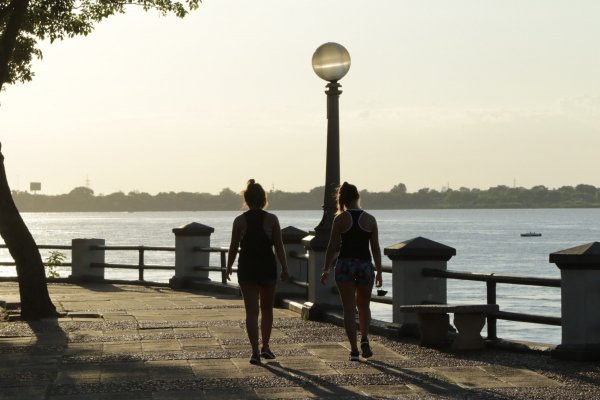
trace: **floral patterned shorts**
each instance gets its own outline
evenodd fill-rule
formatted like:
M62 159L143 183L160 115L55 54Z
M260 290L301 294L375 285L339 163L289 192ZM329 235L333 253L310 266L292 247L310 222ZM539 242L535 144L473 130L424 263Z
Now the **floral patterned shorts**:
M337 259L335 270L335 278L336 282L353 282L360 285L368 285L373 286L375 277L374 268L372 262L369 260L350 258Z

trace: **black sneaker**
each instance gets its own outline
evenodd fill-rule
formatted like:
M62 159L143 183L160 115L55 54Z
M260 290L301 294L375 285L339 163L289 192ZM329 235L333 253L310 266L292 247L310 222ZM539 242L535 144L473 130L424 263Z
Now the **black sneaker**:
M261 351L261 357L267 359L276 359L276 357L269 348L263 348Z
M261 361L260 354L253 354L249 360L250 364L257 365L261 365Z
M362 338L360 344L362 352L362 357L367 358L371 357L373 354L372 350L370 346L369 341L367 338Z
M359 353L358 351L356 352L350 352L349 359L349 361L360 361Z

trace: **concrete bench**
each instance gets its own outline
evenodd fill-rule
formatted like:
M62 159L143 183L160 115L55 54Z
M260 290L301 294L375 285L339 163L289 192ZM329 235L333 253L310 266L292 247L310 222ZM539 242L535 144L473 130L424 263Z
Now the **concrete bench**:
M401 312L412 312L417 313L421 338L421 345L433 347L440 346L448 344L448 334L449 318L448 313L454 313L454 325L459 333L452 343L452 348L456 350L465 350L480 349L485 347L485 342L479 333L485 324L485 319L488 314L499 311L499 306L495 304L456 305L446 304L427 304L425 305L408 305L400 306Z

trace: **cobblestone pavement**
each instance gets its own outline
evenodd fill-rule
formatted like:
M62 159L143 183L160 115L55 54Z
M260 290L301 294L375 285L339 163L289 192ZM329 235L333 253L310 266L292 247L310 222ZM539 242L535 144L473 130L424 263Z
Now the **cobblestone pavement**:
M154 399L332 399L409 398L498 399L600 398L600 368L596 363L561 362L546 355L517 353L489 349L477 352L455 353L419 347L414 340L371 335L374 357L360 362L348 362L349 347L342 328L331 324L303 320L292 310L276 309L271 347L278 357L259 366L249 364L250 349L244 326L244 310L242 300L237 296L197 291L175 291L168 288L130 285L91 284L87 285L51 284L49 288L54 303L64 317L30 323L15 321L0 322L0 399ZM10 303L18 302L18 286L14 283L0 283L0 299Z

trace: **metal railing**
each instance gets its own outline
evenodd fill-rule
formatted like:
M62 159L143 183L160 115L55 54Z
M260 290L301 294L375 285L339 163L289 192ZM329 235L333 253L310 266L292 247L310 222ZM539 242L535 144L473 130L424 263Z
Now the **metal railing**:
M496 290L498 283L502 284L525 285L541 287L553 287L558 288L562 285L560 278L547 278L501 275L497 275L493 273L478 273L426 268L422 271L423 276L450 279L486 282L487 304L496 304L497 299ZM95 250L112 251L138 251L138 264L92 263L91 266L95 268L130 269L138 270L138 281L144 281L144 270L175 270L175 265L149 265L145 263L145 256L147 252L175 252L175 247L153 246L113 246L102 245L91 247ZM487 323L488 339L497 339L497 319L549 325L561 326L561 318L557 317L504 311L501 310L487 315ZM227 284L227 273L226 268L228 247L195 247L192 251L214 253L220 253L220 266L194 266L194 270L199 271L220 272L222 284ZM393 297L384 295L372 295L371 301L384 304L393 305ZM73 250L71 245L38 245L39 250ZM307 289L309 288L308 276L302 280L290 276L289 283ZM287 254L290 259L299 260L308 263L308 253L301 254L292 251ZM392 266L383 266L381 271L387 274L392 274ZM0 266L15 266L15 261L10 262L0 262ZM71 262L65 262L60 266L72 266ZM8 247L4 244L0 244L0 249ZM233 268L233 272L237 272L237 268Z
M175 252L175 247L149 246L93 246L92 249L96 250L131 251L138 251L138 265L130 264L98 263L92 263L91 266L95 268L130 269L138 269L138 281L144 281L144 270L174 270L176 266L168 265L149 265L145 263L145 255L147 251L160 251ZM221 277L222 283L227 283L226 262L226 255L229 248L223 247L195 247L192 251L214 253L220 253L220 266L194 266L194 271L212 271L221 272ZM238 270L234 268L234 272Z
M73 246L67 245L37 245L38 249L41 250L71 250ZM0 266L16 266L16 264L14 260L12 261L6 261L0 262ZM71 266L71 262L62 262L60 266L63 267ZM0 244L0 249L8 249L8 246L5 244Z
M486 282L487 296L487 304L496 304L496 287L498 283L534 286L541 287L554 287L559 288L561 285L561 278L549 278L529 277L505 275L497 275L493 273L477 273L425 268L422 272L423 276L462 280ZM487 315L487 321L488 339L497 339L497 319L558 326L562 325L560 317L556 317L522 313L499 311Z
M90 267L95 268L127 269L138 269L138 281L144 281L144 270L174 270L175 266L163 265L149 265L145 264L145 255L147 251L160 251L175 252L175 247L151 246L145 246L141 245L137 246L115 246L100 245L96 246L92 246L92 250L115 251L138 251L138 265L128 264L102 263L92 263Z
M220 267L204 266L195 266L193 270L200 271L214 271L221 272L221 282L225 285L227 282L227 262L226 258L229 247L196 247L192 250L200 252L220 253ZM237 272L237 268L232 268L232 272Z
M147 252L175 252L175 247L162 246L126 245L99 245L91 247L93 250L112 251L138 251L138 264L106 263L92 263L90 267L95 268L124 269L138 270L138 281L144 281L144 270L175 270L175 265L156 265L146 264L145 257ZM221 272L221 277L222 283L227 283L226 260L228 249L227 247L196 247L192 250L200 252L220 253L220 266L195 266L193 270L200 271L216 271ZM37 245L38 249L43 250L65 250L72 251L72 245ZM13 261L0 261L0 266L14 266L17 264ZM72 266L72 262L64 262L59 266L64 267L68 267ZM0 244L0 249L9 247L5 244ZM237 272L237 268L233 268L233 272Z

